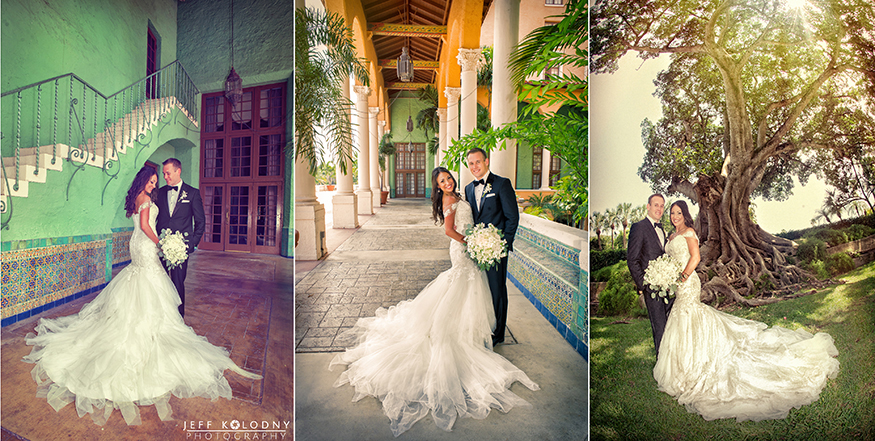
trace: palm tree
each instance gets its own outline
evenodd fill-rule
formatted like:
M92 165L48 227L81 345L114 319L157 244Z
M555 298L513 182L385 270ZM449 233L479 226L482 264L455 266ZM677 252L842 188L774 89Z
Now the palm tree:
M416 93L419 100L427 103L428 107L421 109L416 116L416 124L417 128L423 129L427 140L431 141L434 137L429 137L429 131L435 134L438 132L440 123L438 114L439 94L437 90L434 86L430 84L422 88L417 89ZM427 146L431 154L436 154L438 145L432 142L427 142Z
M308 162L311 174L315 173L320 151L329 151L329 157L337 157L342 172L347 173L345 160L353 160L350 111L353 102L342 95L341 83L353 75L364 85L370 85L367 69L356 55L352 32L339 14L321 11L311 8L299 8L296 13L295 36L295 127L296 133L294 154ZM326 149L321 144L319 133L323 133L333 150Z
M632 212L633 212L631 203L621 203L616 207L616 212L620 221L622 225L622 241L621 243L624 250L627 246L627 241L626 230L632 217Z
M602 241L601 240L600 235L605 225L606 217L603 213L597 212L592 212L590 216L590 225L595 231L597 235L597 241L599 249L603 249Z
M606 219L605 221L607 226L611 229L611 248L613 249L615 246L614 240L615 238L615 230L618 224L618 215L616 210L606 209L605 213Z

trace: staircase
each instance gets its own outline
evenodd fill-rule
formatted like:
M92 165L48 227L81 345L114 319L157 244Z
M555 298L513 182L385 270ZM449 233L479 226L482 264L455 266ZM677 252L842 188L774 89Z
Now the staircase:
M46 184L50 171L63 171L66 166L81 169L92 167L101 169L111 177L118 173L120 155L136 152L151 140L153 130L163 119L166 124L173 109L178 109L196 128L198 111L198 91L177 60L157 72L110 96L104 96L74 74L68 74L2 94L3 107L14 110L15 124L4 123L2 170L3 174L0 180L0 211L3 215L2 223L5 228L11 218L14 198L28 198L30 185ZM43 108L49 116L42 118ZM11 135L6 135L11 127Z

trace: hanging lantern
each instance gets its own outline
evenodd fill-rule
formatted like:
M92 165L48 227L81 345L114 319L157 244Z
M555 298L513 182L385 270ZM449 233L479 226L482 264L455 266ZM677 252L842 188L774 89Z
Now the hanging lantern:
M413 152L414 150L414 148L412 144L412 140L411 142L408 142L408 152Z
M414 124L412 118L412 116L408 116L408 121L407 119L406 127L408 132L412 132L414 128Z
M230 102L232 108L234 108L241 99L243 94L242 89L242 80L233 68L234 60L234 47L233 49L234 33L233 19L234 17L233 0L230 3L230 24L231 36L229 48L230 50L231 68L224 85L224 91L226 99Z
M413 78L413 62L410 58L408 54L408 50L407 46L402 48L402 53L398 60L397 67L397 75L402 82L410 82Z
M241 99L243 94L242 89L242 80L232 67L226 80L224 88L226 98L233 108Z

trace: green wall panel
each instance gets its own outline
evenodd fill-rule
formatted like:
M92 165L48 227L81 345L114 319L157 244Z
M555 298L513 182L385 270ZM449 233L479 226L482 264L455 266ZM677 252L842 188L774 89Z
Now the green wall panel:
M253 0L244 2L238 1L234 3L234 68L242 79L244 88L257 85L285 81L293 74L293 35L294 13L293 2L286 0ZM207 93L221 90L231 67L231 50L229 44L231 40L231 0L191 1L179 3L178 40L179 58L201 91Z

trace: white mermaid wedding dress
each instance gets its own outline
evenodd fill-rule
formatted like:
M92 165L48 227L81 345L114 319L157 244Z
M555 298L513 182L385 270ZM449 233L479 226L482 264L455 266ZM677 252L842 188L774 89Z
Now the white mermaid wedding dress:
M131 263L118 274L93 301L84 306L79 313L55 319L41 319L35 330L26 336L26 344L34 346L31 353L22 360L35 364L31 374L38 385L37 396L46 398L56 412L74 400L79 417L89 413L96 424L103 425L117 407L128 425L140 424L139 405L154 404L161 420L171 420L170 395L185 398L199 396L215 400L219 397L232 398L232 391L222 372L227 368L249 378L262 378L239 368L229 357L225 349L211 344L185 324L177 309L180 301L175 288L160 262L156 246L139 227L139 213L133 217L134 230L130 243ZM146 202L138 210L150 205L150 225L154 231L158 208L154 203Z
M363 318L345 335L355 337L355 346L336 356L329 365L329 369L337 364L348 366L335 383L336 388L348 383L355 388L354 402L371 395L382 401L383 412L389 417L393 434L397 437L430 412L437 426L449 432L458 416L484 419L493 407L507 413L513 406L531 405L508 389L517 380L531 390L540 389L527 375L502 356L492 351L491 335L495 320L491 297L486 276L467 255L463 244L452 239L450 247L451 268L437 276L413 299L403 301L389 309L379 308L375 317ZM471 209L467 202L459 201L449 209L456 211L454 226L457 231L463 231L466 224L473 224Z
M692 413L698 413L708 420L727 418L756 421L785 418L790 410L816 401L829 378L836 378L840 363L834 358L838 353L831 336L825 333L811 334L803 329L791 330L777 326L768 329L766 324L726 314L700 302L700 281L695 272L680 286L663 335L654 374L660 390L672 395ZM685 237L696 237L692 229L678 236L666 244L666 253L684 264L691 258Z

